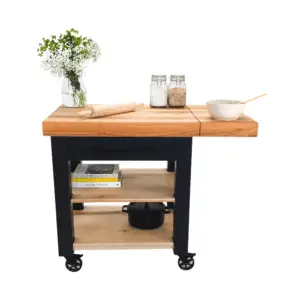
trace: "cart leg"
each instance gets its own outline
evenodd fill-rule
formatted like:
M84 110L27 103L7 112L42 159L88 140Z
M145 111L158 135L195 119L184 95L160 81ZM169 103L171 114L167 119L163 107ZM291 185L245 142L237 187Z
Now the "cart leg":
M54 179L55 195L56 210L57 230L58 240L59 256L70 257L74 255L73 248L73 241L74 237L73 230L73 216L71 204L71 189L70 166L67 156L65 146L62 138L56 137L51 137L52 150L53 168Z
M188 251L189 220L190 192L191 165L192 147L192 138L187 138L182 141L180 149L180 156L176 162L175 196L174 221L174 230L173 234L174 238L174 254L179 256L178 264L181 269L188 270L194 266L194 262L193 258L194 254L190 254Z
M168 161L167 166L167 171L170 172L175 172L175 161ZM172 202L167 202L167 207L170 209L174 209L174 203Z
M84 203L73 203L72 206L73 206L73 210L84 210ZM69 162L71 163L71 172L74 172L77 166L77 165L81 163L81 161L73 161Z
M167 171L170 172L174 172L175 170L175 161L168 161L167 167Z

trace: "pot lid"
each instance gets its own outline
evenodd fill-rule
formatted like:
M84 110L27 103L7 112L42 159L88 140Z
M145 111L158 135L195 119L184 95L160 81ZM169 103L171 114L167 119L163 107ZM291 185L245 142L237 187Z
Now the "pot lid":
M162 203L164 202L131 202L128 206L128 211L140 211L142 212L146 210L164 212L165 210L165 205Z

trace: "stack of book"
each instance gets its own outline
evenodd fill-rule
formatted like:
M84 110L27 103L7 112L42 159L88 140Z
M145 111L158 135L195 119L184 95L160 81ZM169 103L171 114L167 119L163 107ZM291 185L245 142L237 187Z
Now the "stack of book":
M116 188L121 187L122 179L122 175L118 164L79 164L75 170L72 174L72 187L75 188Z

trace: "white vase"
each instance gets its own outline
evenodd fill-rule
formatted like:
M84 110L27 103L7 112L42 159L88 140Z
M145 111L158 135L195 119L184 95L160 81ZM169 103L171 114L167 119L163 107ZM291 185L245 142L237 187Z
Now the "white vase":
M61 89L62 101L65 107L82 107L86 105L86 88L83 80L82 77L75 78L72 82L69 78L63 77L61 81Z

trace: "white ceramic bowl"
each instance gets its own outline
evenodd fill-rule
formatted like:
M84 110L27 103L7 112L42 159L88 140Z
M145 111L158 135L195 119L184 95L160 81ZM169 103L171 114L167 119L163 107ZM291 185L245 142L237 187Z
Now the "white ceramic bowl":
M244 111L246 104L241 102L242 101L230 100L212 100L207 102L207 105L208 111L213 119L226 121L237 120L244 112Z

